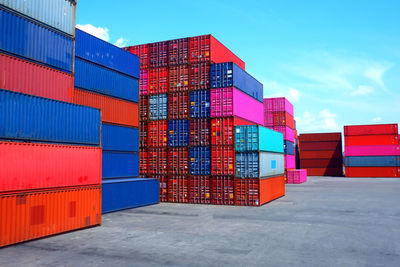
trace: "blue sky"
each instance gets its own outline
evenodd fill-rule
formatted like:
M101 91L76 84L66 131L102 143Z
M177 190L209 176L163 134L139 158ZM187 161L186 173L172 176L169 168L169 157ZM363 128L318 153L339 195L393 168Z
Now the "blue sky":
M312 0L240 1L232 0L182 1L178 0L162 1L146 1L118 0L113 2L99 0L95 1L78 1L77 10L77 24L85 25L85 29L113 43L120 45L132 45L211 33L246 62L246 70L264 84L264 96L287 96L293 103L300 133L315 132L342 131L343 125L354 124L385 123L400 123L400 1L380 0L355 0L317 1Z

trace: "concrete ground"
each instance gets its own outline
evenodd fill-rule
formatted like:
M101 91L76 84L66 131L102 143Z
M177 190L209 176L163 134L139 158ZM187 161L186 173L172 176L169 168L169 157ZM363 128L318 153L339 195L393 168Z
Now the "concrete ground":
M400 179L359 179L320 177L309 177L309 181L301 185L287 185L286 196L260 208L180 204L163 204L107 214L103 218L103 226L25 243L0 250L0 266L158 266L162 265L181 266L331 266L400 266Z

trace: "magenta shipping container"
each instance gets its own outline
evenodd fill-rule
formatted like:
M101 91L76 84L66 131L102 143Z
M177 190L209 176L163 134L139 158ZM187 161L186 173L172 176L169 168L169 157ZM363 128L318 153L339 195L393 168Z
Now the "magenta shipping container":
M211 94L210 98L211 102L211 117L227 117L236 116L256 124L260 125L264 125L263 107L262 103L237 89L233 88L217 88L211 90Z
M279 132L283 134L284 136L284 140L287 140L294 143L295 141L294 130L287 126L275 126L271 127L268 127L268 128Z
M142 69L144 70L140 70L140 74L139 91L140 95L148 95L149 83L149 71L146 69Z
M279 112L277 111L287 112L291 115L294 116L294 110L293 106L287 99L283 97L278 97L280 98L268 98L263 100L264 108L265 111L270 112Z
M346 146L345 149L345 156L400 156L400 145L375 145L371 146Z
M293 155L285 155L285 169L295 169L296 167L296 163L295 156Z
M288 170L287 173L287 183L290 184L299 184L303 183L307 181L307 170L305 169L296 169L292 170Z

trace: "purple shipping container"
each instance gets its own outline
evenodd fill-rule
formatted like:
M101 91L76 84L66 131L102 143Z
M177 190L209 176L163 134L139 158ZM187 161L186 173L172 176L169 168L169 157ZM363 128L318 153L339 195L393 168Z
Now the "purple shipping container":
M284 97L281 97L277 98L265 98L263 101L264 107L264 111L267 112L267 111L272 112L279 112L277 111L287 112L291 115L294 116L294 109L292 104Z
M284 136L284 140L286 140L294 143L295 142L294 131L294 130L289 127L285 126L272 126L274 127L269 126L268 128L279 132L283 134Z
M296 167L296 163L295 156L293 155L287 155L283 156L285 157L285 169L295 169Z
M237 89L230 87L232 88L220 88L212 89L210 98L211 100L211 117L229 117L234 116L239 117L253 123L260 125L264 125L263 108L263 104L257 100L251 97Z
M346 146L345 149L345 156L400 156L400 145L375 145L371 146Z

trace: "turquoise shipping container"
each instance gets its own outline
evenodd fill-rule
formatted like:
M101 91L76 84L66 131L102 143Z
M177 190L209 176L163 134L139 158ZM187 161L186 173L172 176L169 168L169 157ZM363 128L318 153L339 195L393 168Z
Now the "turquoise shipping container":
M259 178L275 176L282 175L284 174L284 155L280 153L266 152L236 152L236 164L235 168L236 172L236 176L239 178Z
M238 152L242 152L259 151L280 153L284 153L284 143L283 134L258 125L245 125L241 126L235 126L235 150Z

